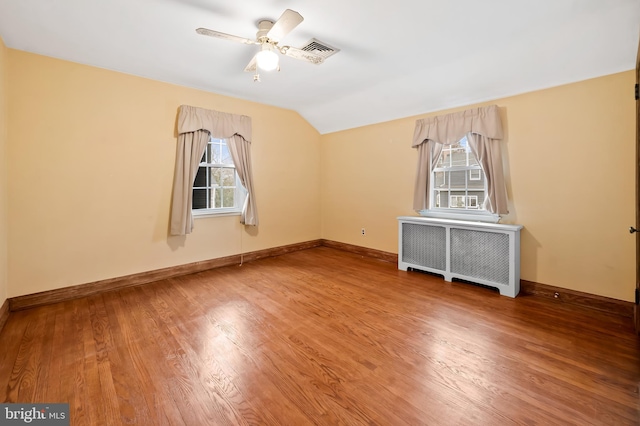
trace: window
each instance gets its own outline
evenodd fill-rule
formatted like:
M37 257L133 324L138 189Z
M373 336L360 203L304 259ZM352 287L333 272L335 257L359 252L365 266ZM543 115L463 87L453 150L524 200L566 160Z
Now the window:
M444 146L433 172L431 189L434 196L429 198L433 201L431 209L437 210L458 211L465 210L484 211L482 206L486 195L485 180L483 171L468 144L467 137L463 138L455 144Z
M502 167L501 145L499 141L503 139L503 132L499 109L495 104L486 107L474 108L449 114L416 120L416 124L412 146L418 150L418 164L414 190L413 209L422 216L498 223L502 215L509 213L505 177ZM473 153L477 149L483 163L478 162ZM458 141L450 146L442 142Z
M241 184L225 139L219 139L211 138L202 157L194 183L192 202L192 210L194 215L230 213L240 213L246 196L246 191Z

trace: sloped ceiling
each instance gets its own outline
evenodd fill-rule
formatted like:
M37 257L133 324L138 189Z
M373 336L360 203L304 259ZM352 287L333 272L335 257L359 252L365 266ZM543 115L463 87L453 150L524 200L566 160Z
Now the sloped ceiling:
M636 0L421 0L410 1L350 0L296 1L288 0L107 0L0 0L0 35L8 47L295 110L322 134L530 91L633 69L635 64L640 28L640 1ZM282 43L300 48L313 37L342 50L318 66L282 56L280 72L261 72L262 83L254 83L252 73L242 72L258 47L197 35L194 29L203 27L253 39L260 19L276 20L287 7L298 12L306 19L284 39Z

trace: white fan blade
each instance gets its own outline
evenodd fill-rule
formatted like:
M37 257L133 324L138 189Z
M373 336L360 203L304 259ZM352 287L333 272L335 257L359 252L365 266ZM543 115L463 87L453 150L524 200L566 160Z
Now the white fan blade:
M289 46L285 46L280 49L283 54L290 57L297 59L306 61L317 65L323 63L324 59L323 57L315 54L311 52L304 51L304 50Z
M299 13L289 9L286 9L277 21L273 25L267 34L268 38L277 42L281 40L303 21L304 19Z
M246 72L255 72L257 68L257 64L256 59L257 54L253 56L253 57L247 65L244 70Z
M250 45L254 44L258 44L256 41L245 38L224 33L204 28L199 28L195 30L199 34L218 38L242 43Z

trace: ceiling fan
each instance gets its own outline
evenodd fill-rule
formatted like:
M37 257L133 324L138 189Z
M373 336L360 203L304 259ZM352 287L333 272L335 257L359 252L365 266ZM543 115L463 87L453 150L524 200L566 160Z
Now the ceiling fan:
M276 52L292 58L316 64L321 64L327 55L314 53L318 50L321 54L323 50L313 46L313 50L305 50L286 45L282 46L278 43L303 21L303 17L296 11L286 9L276 22L266 19L257 22L258 29L255 40L228 34L204 28L195 29L198 34L214 37L250 45L259 45L260 49L244 69L245 72L255 72L254 81L259 82L258 68L265 71L279 70L279 58ZM339 50L328 47L332 54ZM320 44L321 47L326 47Z

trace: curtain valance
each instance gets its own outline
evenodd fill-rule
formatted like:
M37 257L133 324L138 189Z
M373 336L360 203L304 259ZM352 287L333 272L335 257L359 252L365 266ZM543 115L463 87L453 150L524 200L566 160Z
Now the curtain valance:
M453 144L457 142L469 133L479 134L490 139L503 139L503 130L499 111L496 105L476 108L450 114L426 118L417 120L414 135L412 146L414 148L429 140L446 145Z
M190 133L200 130L204 130L210 133L212 137L220 139L225 139L237 134L250 143L252 139L252 128L251 117L247 116L227 113L190 106L182 105L180 107L177 126L178 134Z

